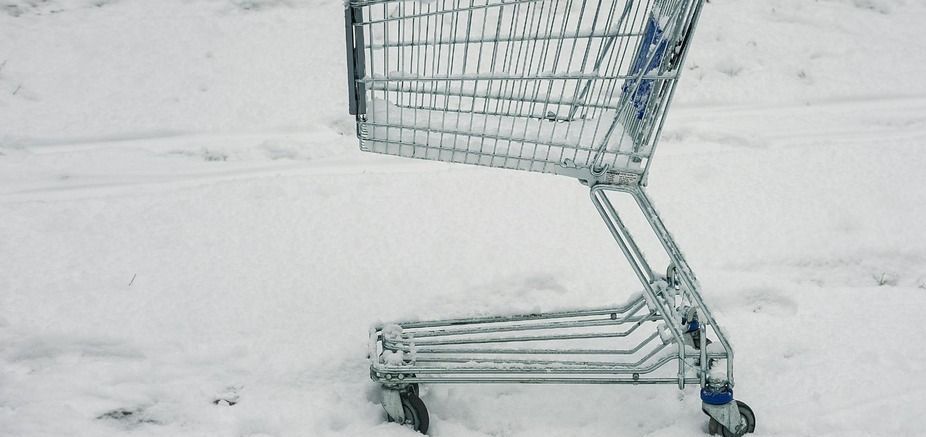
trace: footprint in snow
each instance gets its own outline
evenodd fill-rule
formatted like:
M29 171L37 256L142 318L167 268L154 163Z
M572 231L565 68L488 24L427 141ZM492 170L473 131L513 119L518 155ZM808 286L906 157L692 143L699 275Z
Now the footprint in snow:
M120 408L109 411L96 417L97 420L113 421L122 425L130 428L144 424L160 424L159 421L147 415L143 407L139 407L134 409L128 409Z
M216 405L223 406L232 406L236 405L239 401L241 386L234 386L228 388L223 392L217 395L216 396L212 403Z

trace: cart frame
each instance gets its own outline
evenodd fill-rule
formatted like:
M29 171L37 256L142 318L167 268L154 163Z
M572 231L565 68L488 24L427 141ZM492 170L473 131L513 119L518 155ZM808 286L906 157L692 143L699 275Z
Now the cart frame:
M755 429L755 416L749 407L733 398L733 348L702 298L700 284L645 191L652 159L703 4L703 0L440 0L426 3L401 0L349 0L345 6L349 109L356 118L361 150L398 156L548 173L575 178L588 187L591 201L640 282L643 290L621 305L599 308L427 321L409 321L372 326L369 336L370 377L384 388L383 403L389 418L426 433L429 419L418 393L418 383L676 384L680 390L693 383L701 387L702 409L710 418L709 432L740 436ZM643 254L611 200L616 195L630 195L670 260L664 274L655 268ZM573 52L562 66L561 53L585 50L580 61L573 62ZM495 33L485 28L494 16ZM473 33L474 22L482 22L482 30ZM457 27L464 20L465 34Z

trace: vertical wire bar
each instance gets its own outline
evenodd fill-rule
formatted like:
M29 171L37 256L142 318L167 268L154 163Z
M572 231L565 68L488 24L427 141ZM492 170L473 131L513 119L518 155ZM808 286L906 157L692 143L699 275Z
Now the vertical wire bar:
M579 65L578 72L584 72L588 53L591 43L591 39L587 38L579 39L577 38L571 51L567 65L571 67L579 40L585 40L585 52ZM579 16L576 23L575 32L577 35L581 30L582 24L585 18L587 0L582 0ZM598 2L591 25L591 33L594 34L597 21L598 12L600 11L601 2ZM571 159L577 162L579 149L578 147L572 147L573 154ZM573 126L570 122L566 127L565 138L569 138ZM574 101L578 92L578 82L582 79L575 79L576 90L573 94L572 100ZM584 123L580 130L580 138L581 132L584 128ZM560 99L562 101L562 94ZM565 93L565 88L563 94Z
M385 138L386 142L383 143L383 150L388 153L390 146L389 140L390 138L390 114L392 111L390 110L389 87L386 87L384 93L384 108L386 123L386 127L381 128L385 131ZM388 21L382 21L382 29L385 43L384 43L383 54L383 74L387 78L390 70L389 59L389 42ZM382 3L383 17L388 17L387 3ZM389 84L389 80L384 83Z
M606 42L602 44L592 68L592 72L597 74L604 59L604 54L608 52L610 47L618 36L611 36L605 39ZM568 120L572 120L574 117L579 105L579 102L585 99L590 87L595 79L588 79L576 99L574 99L567 117ZM592 33L594 33L602 2L599 2L596 8L592 26ZM589 37L587 41L585 57L583 59L583 70L589 52L591 48L593 39ZM604 31L608 33L608 28L606 25ZM610 13L609 15L608 23L610 19Z
M531 37L528 43L529 48L528 55L525 60L525 71L524 76L533 78L530 80L524 80L520 81L520 86L517 96L517 106L513 114L515 118L521 117L525 127L524 132L526 133L529 128L531 119L530 115L523 116L521 113L524 108L526 98L532 82L536 83L543 80L539 78L543 73L543 63L535 62L538 46L540 43L540 34L544 17L544 12L543 8L546 3L541 2L535 9L536 20L530 33ZM532 141L527 135L522 135L517 155L515 158L515 168L520 169L526 163L530 166L530 159L525 159L525 153L529 152L533 155L536 152L537 144L536 140ZM513 137L515 133L515 123L512 123L511 133ZM530 74L532 69L534 69L534 73Z
M447 81L447 86L445 94L444 110L441 119L441 124L440 129L445 132L441 133L442 144L445 136L449 134L446 133L446 124L449 114L448 110L450 106L451 96L451 83ZM453 43L448 51L448 76L455 74L456 48L457 44ZM451 38L455 39L458 31L458 29L460 11L455 11L451 13L452 18L451 33ZM450 158L448 160L452 162L457 150L457 145L454 141L451 145L449 152ZM452 9L460 9L460 0L456 0ZM439 154L445 150L438 151ZM444 149L447 148L441 144Z
M641 35L644 33L651 4L651 0L646 0L645 3L637 3L633 18L628 25L628 27L633 26L634 32ZM622 135L615 149L614 162L615 166L619 157L620 157L624 139L627 135ZM593 147L597 143L598 137L601 127L601 123L597 123L591 140ZM632 45L629 38L627 43L624 47L624 51L621 55L621 65L627 57L627 49ZM613 120L620 123L624 117L622 109L617 109ZM615 79L614 87L610 88L610 94L616 91L616 86L619 81ZM629 77L630 73L629 68L633 65L634 61L632 58L629 62L627 74ZM642 43L642 36L637 36L637 44ZM622 102L625 96L623 94L618 102ZM623 108L623 104L619 103L617 108ZM619 66L619 71L624 71ZM600 160L596 156L595 161ZM636 53L638 49L631 52ZM640 17L641 11L643 16ZM624 130L626 133L626 126Z
M613 36L606 39L599 40L598 55L596 58L601 59L609 52L609 47L608 42L617 36ZM616 4L612 1L605 28L605 32L608 33L611 26L611 21L613 17ZM579 80L575 80L576 88L573 92L572 99L574 106L579 100ZM595 131L592 132L592 138L588 147L591 148L594 144L597 131L597 126L602 123L599 121L595 121ZM634 0L628 0L624 7L624 13L620 16L623 20ZM583 139L585 136L586 124L582 123L579 134ZM579 150L574 148L572 158L573 162L578 160ZM592 73L598 73L598 67L597 62L592 69ZM568 118L573 120L575 113L570 109ZM592 86L597 82L601 82L601 80L588 79ZM566 127L566 136L568 137L572 126ZM581 66L581 71L585 72L585 63L584 60ZM560 99L565 96L565 88L564 93L560 95ZM591 156L587 157L590 165ZM587 43L591 46L591 40ZM592 29L594 34L594 25Z
M422 63L422 50L426 50L429 44L425 43L428 37L426 33L422 33L421 29L423 18L418 16L423 12L423 4L417 3L415 8L413 8L413 13L417 16L413 19L412 34L411 40L415 42L413 49L413 73L418 77L424 77L426 76ZM418 111L421 110L423 95L420 82L414 82L413 104L415 108L415 113L414 118L418 127Z
M647 73L654 58L659 53L659 47L665 42L668 47L669 36L665 29L658 29L662 31L659 39L650 44L656 47L650 50L652 51L646 59L646 62L641 64L641 69L634 79L633 88L632 92L628 93L633 108L633 112L628 112L626 116L629 126L623 130L633 132L633 137L632 152L636 152L639 144L645 140L646 133L644 127L647 119L651 114L650 110L651 106L653 92L652 91L647 95L645 105L642 114L639 114L635 100L640 88L646 80L641 78ZM654 6L645 18L645 24L647 30L651 21L655 23L656 15L655 16ZM661 12L665 9L666 0L656 0ZM613 125L606 135L607 139L613 130ZM638 56L642 56L642 48L637 50ZM654 82L650 81L651 88L656 86ZM654 34L658 25L654 24ZM663 55L660 65L665 60ZM641 38L641 47L643 42Z
M655 45L657 48L652 50L645 59L643 66L634 79L634 83L633 90L627 94L630 96L636 95L644 80L641 78L645 75L646 67L651 64L653 59L659 52L658 48L663 42L668 41L666 33L663 32ZM597 148L596 157L602 154L606 148L610 135L612 135L619 122L619 118L617 118L611 123L600 144ZM639 131L640 123L634 123L630 130L639 136ZM636 112L632 112L627 117L637 119ZM643 41L642 37L639 46L642 46ZM642 56L642 51L638 51L639 55ZM624 132L628 130L625 125ZM635 142L639 139L635 138ZM651 95L646 98L651 98ZM646 114L644 112L644 119Z
M540 56L537 69L539 74L538 80L534 81L533 92L528 99L526 92L522 101L527 107L523 116L530 118L537 118L535 111L540 91L545 81L550 85L555 79L557 64L548 65L548 57L554 26L555 11L558 7L559 0L552 3L548 3L549 7L546 14L546 21L538 31L538 36L545 27L546 33L542 39L542 44L539 44ZM542 149L540 134L543 129L545 114L539 114L539 121L534 135L530 137L532 146L528 149L529 155L525 156L524 149L521 154L522 158L526 158L526 171L536 171L535 165L538 161L539 154ZM525 118L525 129L523 137L527 138L529 120ZM523 107L519 106L519 115Z
M637 6L633 13L633 17L627 23L624 29L638 34L642 34L644 29L638 20L640 17L640 12L643 11L643 19L646 20L646 13L649 9L650 1L648 1L644 4L637 3ZM624 72L624 61L628 59L627 52L631 46L636 46L633 42L633 38L627 38L620 55L613 58L616 72ZM620 80L612 80L607 86L607 90L603 94L612 97ZM622 135L620 140L617 145L613 165L617 165L617 160L620 156L620 151L623 146L623 142L624 136ZM592 144L596 144L598 140L598 134L601 128L601 123L597 123L592 138ZM615 110L614 119L618 120L622 118L622 109ZM623 108L623 103L624 96L622 95L618 100L618 108ZM636 36L637 41L642 41L642 37ZM602 84L603 89L606 86ZM630 61L632 65L633 60Z
M502 21L504 16L504 12L508 9L505 6L498 8L498 16L496 23L495 37L492 43L492 50L489 70L490 77L494 77L496 70L496 62L501 36ZM490 78L487 83L486 99L484 99L483 113L488 113L489 104L492 99L494 80ZM486 117L486 122L482 123L482 132L481 130L482 139L480 142L480 153L485 153L485 137L487 133L488 125L488 117ZM493 158L489 158L490 165ZM481 154L480 159L484 159ZM494 141L497 143L497 139Z
M440 140L436 148L432 144L430 130L433 125L432 117L436 111L438 103L437 101L438 95L437 91L439 83L438 81L432 81L430 97L431 101L429 108L427 126L429 131L427 145L425 149L425 156L430 155L433 149L435 154L439 158L440 150ZM441 57L443 49L443 44L436 44L436 50L432 50L432 60L431 65L432 75L437 76L440 74L440 68L439 61ZM444 29L444 20L441 19L441 14L434 13L433 17L435 21L435 27L437 35L443 35ZM438 0L437 11L441 10L446 0ZM431 13L431 3L428 3L428 12ZM438 133L438 138L442 139L442 135Z
M357 54L357 48L358 44L362 48L362 43L358 42L355 37L356 32L354 23L355 23L357 14L355 8L347 4L344 9L345 15L345 23L348 81L349 114L353 115L358 115L362 113L359 109L357 84L357 80L359 73L355 70L358 63Z
M669 81L653 81L651 87L652 87L644 118L641 122L640 128L643 133L642 139L634 144L634 153L639 154L643 147L651 141L653 132L653 127L656 119L662 115L664 111L660 111L662 104L666 97L665 91L666 87L674 83L676 79L674 78ZM676 0L668 5L663 4L663 9L668 8L675 11L676 20L671 20L672 23L679 23L672 26L673 28L663 29L664 34L669 34L670 36L665 38L666 48L659 65L657 69L657 75L662 76L667 73L667 69L672 53L677 44L677 40L681 34L680 23L682 22L681 17L683 10L679 0Z
M520 8L521 3L516 3L512 15L512 21L508 31L508 39L505 45L505 52L503 57L502 68L503 71L509 71L510 67L510 62L511 56L514 50L513 45L515 35L515 31L520 15L518 12ZM500 136L502 118L499 115L496 129L496 133L493 147L492 160L493 164L497 163L499 144L501 140L501 134ZM511 81L500 80L499 96L503 96L506 89L506 84ZM501 103L501 98L496 98L495 101L496 104L494 112L500 113ZM502 164L505 162L502 159Z
M469 53L472 24L473 9L472 8L467 11L466 20L466 31L463 46L463 59L461 69L461 75L467 75L467 66L469 58ZM461 112L457 113L454 130L454 144L456 145L458 140L460 128L460 119L462 118L464 107L463 103L464 99L463 95L465 87L465 81L461 81L458 89L459 103L458 108ZM468 133L463 140L465 140L463 158L462 162L466 162L469 155L470 136ZM475 0L470 0L470 7L475 6ZM471 132L470 128L467 132Z
M406 49L402 44L396 44L396 64L395 71L397 71L399 76L396 81L395 94L396 98L394 103L398 108L399 115L398 130L398 137L396 146L398 156L402 156L403 142L404 132L406 123L405 114L405 105L403 99L404 95L403 88L406 83L403 79L408 74L404 72L404 56ZM396 20L395 22L397 43L403 42L403 36L406 20ZM399 2L397 7L399 16L405 16L405 2ZM414 147L412 147L412 153L414 153Z
M604 33L612 35L607 38L598 40L598 51L595 71L601 71L601 64L604 63L605 76L607 76L608 61L612 59L615 51L612 47L615 43L619 45L627 37L620 34L619 29L622 25L631 4L630 2L626 2L621 10L616 27L614 23L615 12L618 8L618 2L615 0L610 5L604 27ZM595 90L607 83L617 80L617 79L600 80L590 84L589 92L579 100L584 104L587 104L590 94L593 105L599 104L597 94ZM599 108L592 106L590 116L588 113L589 109L586 105L585 112L582 118L596 118ZM579 109L577 105L575 109Z
M513 70L516 75L521 75L525 72L517 70L523 67L521 64L521 57L524 47L526 38L521 38L517 43L512 51L514 56L513 63L511 61L509 70ZM530 3L526 5L529 17L525 17L521 31L516 35L523 36L527 35L528 24L533 18L536 7L534 3ZM507 145L501 163L501 167L506 168L511 168L508 163L513 142L511 129L513 129L513 123L506 141ZM501 102L500 106L505 106L506 109L500 111L506 114L510 113L511 105L511 100L499 100L502 102L507 102L507 105ZM498 117L498 136L503 138L502 129L502 123L504 116ZM505 81L511 84L511 92L513 93L516 85L514 81ZM508 88L504 87L502 95L506 92Z
M540 62L541 67L537 69L543 69L542 75L551 69L555 75L558 59L554 59L552 67L547 67L547 54L549 50L554 28L555 16L554 11L558 8L560 0L556 0L550 6L550 10L547 16L547 21L545 25L547 32L544 36L543 48L541 49ZM534 92L529 100L531 102L525 115L528 117L535 117L534 112L534 108L537 103L537 98L540 93L540 89L543 85L543 80L536 80L537 84L534 87ZM560 30L561 36L564 32L568 18L563 20L563 24ZM564 38L559 38L559 44L563 44ZM546 113L541 113L539 117L544 118ZM551 85L555 79L550 78L549 81ZM569 0L567 0L567 5L569 4ZM520 116L520 109L518 113Z
M450 82L445 82L446 86L443 91L442 97L444 101L444 110L440 112L440 140L437 152L438 159L442 159L446 148L444 144L446 133L445 127L448 114L447 110L450 106L450 99L449 95L450 87ZM460 0L452 0L450 8L442 13L442 20L445 24L448 20L447 14L449 15L450 25L450 35L456 35L456 20L457 12L453 12L460 4ZM447 48L447 76L453 75L453 53L456 48L456 44L450 44ZM453 147L451 146L450 156L453 157Z
M417 91L418 82L406 82L405 95L407 110L411 113L410 118L411 134L409 142L411 151L410 156L414 157L417 151L417 139L420 126L418 125L417 114L418 110L416 106ZM409 45L405 48L408 73L414 77L420 77L420 73L416 67L417 53L420 44ZM420 19L419 15L420 4L416 2L411 5L411 12L414 17L406 27L405 33L411 41L416 41L417 31L416 27Z
M541 109L541 113L544 117L548 113L548 109L553 95L553 89L556 79L551 79L546 92L546 96L543 107ZM557 44L553 62L554 66L554 73L559 67L562 49L566 40L565 38L560 38ZM566 13L560 29L560 34L565 35L568 24L568 18L571 12L572 0L566 0ZM554 125L550 132L548 143L552 143L558 127ZM550 162L550 156L554 147L548 145L546 155L544 159L545 162ZM561 102L556 107L557 110L554 118L559 119L558 113L561 107ZM564 72L568 74L570 71L570 66L567 64ZM560 151L560 157L562 157L564 150L561 146ZM563 85L565 88L565 81L560 81ZM572 44L575 45L575 39Z
M477 61L475 69L475 73L478 78L482 68L483 54L485 46L486 26L488 22L488 17L489 13L486 9L481 12L481 20L482 24L479 33L479 48L477 54ZM473 127L475 122L476 104L476 97L479 93L479 81L478 79L473 82L473 97L470 106L471 114L470 112L469 130L472 136L468 142L467 153L465 160L468 161L470 149L473 147L473 136L478 135ZM485 137L482 135L479 141L479 152L481 153ZM477 163L481 159L481 155L476 154L475 157ZM482 116L484 122L487 118L486 116ZM487 5L490 0L486 0ZM483 126L486 124L483 122Z
M366 33L369 41L368 50L369 57L368 61L369 71L365 76L374 77L376 73L376 58L373 46L374 40L373 25L366 24L362 27L361 31ZM376 116L376 91L371 88L369 98L371 107L374 117ZM369 128L365 128L367 131L367 136L372 137L373 147L370 148L372 151L375 147L376 140L375 129L378 129L373 126L374 134L370 135ZM372 6L367 6L366 10L371 18L374 14ZM366 102L367 96L363 94L362 99ZM369 116L367 116L367 121L369 120Z

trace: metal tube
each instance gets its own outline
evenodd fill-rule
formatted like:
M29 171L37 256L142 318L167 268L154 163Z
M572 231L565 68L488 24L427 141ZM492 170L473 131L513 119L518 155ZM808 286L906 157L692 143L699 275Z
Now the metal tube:
M616 374L646 374L651 373L666 364L679 358L673 355L666 355L645 367L638 367L627 365L598 366L594 367L572 366L523 366L519 365L494 367L490 365L480 366L429 367L425 366L415 366L411 368L401 366L381 365L376 364L372 366L373 371L386 374L401 374L412 373L416 375L443 374L463 375L468 374L496 374L500 373L517 374L548 374L552 375L565 374L574 374L578 375L585 374L611 375Z
M638 75L616 74L603 75L592 73L552 73L548 75L517 76L509 74L482 74L460 75L446 75L417 77L397 75L391 75L369 76L358 79L358 82L367 83L390 81L406 82L459 81L490 80L488 79L511 81L534 81L557 80L606 80L638 78L645 80L669 80L674 79L674 75Z
M522 354L527 355L629 355L637 352L654 339L658 337L658 333L653 333L646 339L631 349L571 349L567 348L561 349L527 349L499 348L495 349L491 348L416 348L417 355L436 354L507 354L518 355ZM410 347L404 346L403 351L410 351Z
M678 380L680 389L684 387L684 344L680 327L676 324L671 316L671 310L655 293L644 269L652 271L646 264L645 259L636 260L630 248L632 238L625 228L621 228L618 214L610 204L606 205L599 199L606 196L603 190L609 190L627 192L628 189L633 193L633 188L626 188L621 186L595 185L590 190L591 196L596 207L628 261L644 287L644 291L658 307L679 349L679 359Z
M555 329L589 327L610 326L623 324L630 321L630 316L645 304L641 301L626 317L590 320L573 320L546 322L541 323L498 326L487 326L451 329L442 329L422 331L411 331L416 339L431 337L488 333L520 331ZM641 320L637 318L634 320Z
M732 387L733 383L733 371L732 366L733 350L709 309L704 303L700 293L700 285L690 267L660 218L649 198L642 187L635 187L630 191L646 217L648 222L676 266L683 284L690 290L690 297L694 300L706 322L711 326L715 334L727 353L727 377Z
M633 239L629 238L627 240L628 246L635 258L640 260L640 265L644 272L648 283L652 283L655 279L652 269L639 247ZM629 232L621 219L616 214L613 218L617 227L621 230L622 233L629 236ZM605 205L608 210L616 211L609 199L605 196L601 196L601 200Z
M604 315L615 313L623 313L639 304L639 299L635 299L623 305L612 307L606 307L587 309L574 309L533 314L522 314L475 317L425 321L412 321L396 322L396 324L408 329L424 327L433 327L470 324L510 322L528 320L538 320L556 318L578 317ZM374 326L378 329L382 329L384 325L380 324Z
M453 377L415 377L407 379L408 382L427 383L462 384L509 384L513 383L524 384L624 384L639 385L672 384L678 383L676 378L647 378L643 377L637 378L602 377L586 378L579 377L573 378L556 377L552 378L505 376L495 376L489 377L481 376L475 377L455 376ZM698 378L686 378L685 383L698 384Z
M604 338L620 338L625 337L632 333L635 328L631 328L630 330L612 333L587 333L565 334L534 335L524 336L515 336L484 338L466 339L447 339L416 341L414 344L423 346L444 345L478 344L481 343L501 343L520 342L543 341Z

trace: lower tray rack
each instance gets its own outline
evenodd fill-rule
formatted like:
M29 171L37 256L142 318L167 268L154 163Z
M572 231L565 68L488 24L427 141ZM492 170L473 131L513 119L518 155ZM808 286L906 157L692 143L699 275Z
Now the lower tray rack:
M721 347L700 351L699 330L688 330L684 344L678 344L666 326L666 319L650 306L640 292L623 305L593 309L417 322L407 322L379 325L370 330L371 377L384 384L437 383L595 383L661 384L697 384L709 367L707 362L701 365L702 359L726 359L726 354Z

